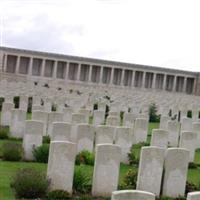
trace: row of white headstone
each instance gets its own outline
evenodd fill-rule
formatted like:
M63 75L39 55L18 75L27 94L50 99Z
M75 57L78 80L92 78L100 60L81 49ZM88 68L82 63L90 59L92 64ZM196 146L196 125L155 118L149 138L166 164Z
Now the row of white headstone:
M52 126L52 130L51 141L68 141L73 142L77 144L77 154L83 150L87 150L93 152L96 145L104 143L112 144L114 143L120 146L122 150L122 153L120 161L128 164L128 154L133 143L134 139L133 129L126 127L117 127L104 125L100 125L95 128L94 126L85 123L77 124L73 124L62 122L53 122ZM25 120L25 129L23 137L24 144L25 160L33 160L32 149L41 145L42 143L42 139L44 126L43 122L35 120Z
M187 149L177 148L170 148L166 150L158 147L142 147L137 184L137 189L151 192L157 196L160 196L161 186L162 186L162 196L175 197L184 196L185 191L187 174L189 159L189 152ZM99 144L96 148L94 169L92 187L92 196L101 196L110 197L113 191L117 190L120 166L121 149L119 145L103 144ZM76 150L76 144L66 141L51 141L47 175L51 181L51 190L60 189L65 190L71 193L72 192L72 188Z

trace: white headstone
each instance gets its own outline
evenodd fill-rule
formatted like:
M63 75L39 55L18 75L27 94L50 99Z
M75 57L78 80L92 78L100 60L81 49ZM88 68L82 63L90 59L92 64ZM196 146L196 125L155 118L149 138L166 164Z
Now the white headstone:
M74 171L74 167L76 152L76 144L70 142L64 141L52 141L50 145L49 157L48 164L47 175L50 180L50 190L64 190L70 193L72 193L72 187Z
M25 126L25 130L23 138L24 157L27 160L33 160L34 158L33 153L33 149L34 149L42 145L43 127L44 126L42 122L40 121L31 120L27 120Z
M116 191L112 193L112 197L111 200L155 200L155 195L152 193L144 191L136 190L123 190L119 191Z
M119 174L120 162L121 153L121 149L119 146L115 145L105 144L100 144L102 145L97 145L96 151L95 162L93 178L92 191L92 195L95 196L110 197L113 191L117 190Z
M115 131L115 127L111 126L101 125L99 125L96 130L96 138L95 143L96 145L100 144L107 143L113 144Z
M168 131L160 129L153 129L152 132L151 142L151 146L154 146L163 148L167 148L168 144L168 135L169 135Z
M15 109L11 110L11 119L10 134L12 137L21 138L23 137L24 133L25 124L26 116L26 111L24 110Z
M194 161L196 147L197 137L197 133L186 131L185 131L181 133L180 142L179 146L182 148L188 149L190 152L190 156L188 157L190 157L189 161L192 162Z
M11 110L14 109L14 105L13 103L5 102L4 102L2 106L1 119L1 125L4 126L10 126L11 122Z
M142 190L154 193L157 196L161 195L160 194L163 169L165 152L165 149L157 147L142 147L140 159L138 175L137 184L137 188L138 190Z
M52 136L51 137L52 141L71 141L71 124L63 122L53 122L52 132Z
M134 144L136 144L142 142L146 142L147 138L148 130L148 123L147 119L141 118L137 118L135 122L134 135L134 142L133 140Z
M83 150L87 150L91 152L93 152L94 140L94 131L95 131L94 127L88 124L78 124L77 127L77 146L78 152L81 152Z
M115 144L119 145L121 147L122 153L121 158L121 162L125 163L129 163L128 157L128 153L130 153L130 151L132 144L132 129L127 127L117 127L116 130L116 135Z
M164 166L164 170L165 170L163 182L162 195L174 198L181 196L184 196L186 184L187 175L189 159L189 152L187 149L177 148L169 148L168 150L167 148Z

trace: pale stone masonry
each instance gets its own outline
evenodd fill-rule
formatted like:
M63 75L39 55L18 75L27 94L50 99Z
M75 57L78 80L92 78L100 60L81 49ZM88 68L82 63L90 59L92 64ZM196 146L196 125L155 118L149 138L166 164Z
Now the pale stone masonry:
M15 74L15 79L25 80L28 79L34 81L42 80L47 81L56 80L64 84L71 83L75 83L101 85L124 87L131 88L129 87L161 90L182 93L200 95L200 77L199 73L156 67L134 64L102 60L98 59L86 58L66 55L42 52L11 48L4 47L0 47L0 72L3 77L10 78Z

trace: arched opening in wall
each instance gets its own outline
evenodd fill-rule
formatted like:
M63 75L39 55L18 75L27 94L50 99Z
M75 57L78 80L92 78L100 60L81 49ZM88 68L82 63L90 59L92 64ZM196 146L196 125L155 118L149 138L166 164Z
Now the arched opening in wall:
M33 98L32 97L28 97L28 111L27 109L28 113L32 113L32 106Z
M22 74L28 74L29 62L30 64L30 58L28 57L20 57L20 58L19 73Z
M17 60L17 56L12 55L8 55L7 57L7 61L6 72L11 73L15 73L16 69Z
M198 113L198 118L200 118L200 110Z

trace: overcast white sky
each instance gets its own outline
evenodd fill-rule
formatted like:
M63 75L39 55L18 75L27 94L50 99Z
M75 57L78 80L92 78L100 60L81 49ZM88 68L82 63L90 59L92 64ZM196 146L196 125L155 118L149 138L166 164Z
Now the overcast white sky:
M0 0L0 8L1 24L2 42L4 46L51 52L111 60L150 65L196 71L200 71L200 0L114 0Z

